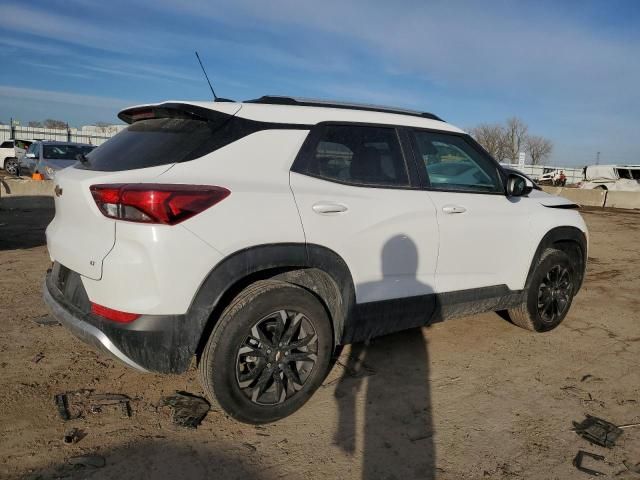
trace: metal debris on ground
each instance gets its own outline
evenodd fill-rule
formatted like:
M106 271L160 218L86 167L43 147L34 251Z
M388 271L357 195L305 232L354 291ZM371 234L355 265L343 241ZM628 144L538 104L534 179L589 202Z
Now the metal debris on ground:
M119 411L123 417L131 417L130 397L123 394L114 394L110 393L102 394L97 394L90 390L78 390L55 395L54 399L60 416L65 421L83 417L89 413L94 414L102 413L106 410L110 410Z
M101 468L105 466L106 462L105 458L99 455L93 454L87 454L89 455L84 455L72 457L67 460L70 465L85 467L97 468Z
M584 457L588 457L595 460L602 462L604 461L605 457L600 455L595 454L581 450L579 450L576 456L573 461L573 465L580 471L588 474L593 476L597 476L604 475L604 473L599 471L594 470L583 466Z
M210 408L210 404L203 398L184 392L176 392L175 394L161 398L160 406L169 406L172 410L172 421L177 425L189 428L196 428L201 422L207 414Z
M48 315L46 315L39 318L33 320L33 322L39 325L44 326L51 326L60 325L60 323L54 318Z
M34 356L31 361L36 364L40 362L45 356L42 352L40 352Z
M68 445L77 443L78 442L87 435L81 430L76 428L73 428L66 433L63 438L64 443Z
M624 431L615 425L603 419L588 415L581 423L573 422L575 432L588 441L594 444L605 447L610 448L614 446L616 441Z

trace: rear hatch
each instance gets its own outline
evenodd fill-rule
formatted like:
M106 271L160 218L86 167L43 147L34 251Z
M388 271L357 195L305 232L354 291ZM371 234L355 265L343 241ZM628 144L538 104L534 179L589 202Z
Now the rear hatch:
M187 104L172 103L155 106L146 106L125 110L120 117L133 124L85 156L88 161L60 171L56 175L55 217L47 229L47 242L51 259L82 275L95 280L101 279L103 260L114 246L116 239L116 221L103 215L92 196L90 188L94 184L150 183L176 163L198 158L219 147L221 139L216 133L223 130L228 121L241 107L237 104L215 105L218 111Z

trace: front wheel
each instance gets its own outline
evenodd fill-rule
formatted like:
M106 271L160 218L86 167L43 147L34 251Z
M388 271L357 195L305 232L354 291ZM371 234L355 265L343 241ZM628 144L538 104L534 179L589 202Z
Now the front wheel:
M508 310L509 317L514 324L523 328L538 332L545 332L553 329L561 323L569 311L575 292L576 284L575 271L570 259L565 252L550 248L544 251L534 270L524 295L522 304L515 308Z
M293 413L307 401L324 380L332 353L333 341L330 320L322 304L313 294L302 288L282 281L266 280L254 283L241 292L224 311L203 351L199 365L200 378L208 398L237 420L249 423L266 423L281 419Z
M14 176L17 176L19 171L17 159L7 159L5 162L4 168L7 174Z

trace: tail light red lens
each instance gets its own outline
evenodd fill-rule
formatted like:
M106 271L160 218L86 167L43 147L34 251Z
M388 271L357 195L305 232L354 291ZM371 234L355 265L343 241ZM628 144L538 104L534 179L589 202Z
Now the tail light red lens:
M203 186L172 184L104 184L91 186L90 190L97 205L103 214L110 218L134 222L157 224L175 225L197 214L218 203L230 195L230 191L226 188L215 186Z
M100 316L109 320L121 323L128 323L132 322L140 317L140 315L116 310L91 302L91 312L96 315Z

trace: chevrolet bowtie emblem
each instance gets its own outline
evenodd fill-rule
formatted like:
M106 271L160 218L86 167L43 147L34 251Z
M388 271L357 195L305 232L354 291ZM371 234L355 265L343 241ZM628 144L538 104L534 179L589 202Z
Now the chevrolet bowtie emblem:
M58 197L62 196L63 190L59 185L56 185L54 189L54 192L57 197Z

